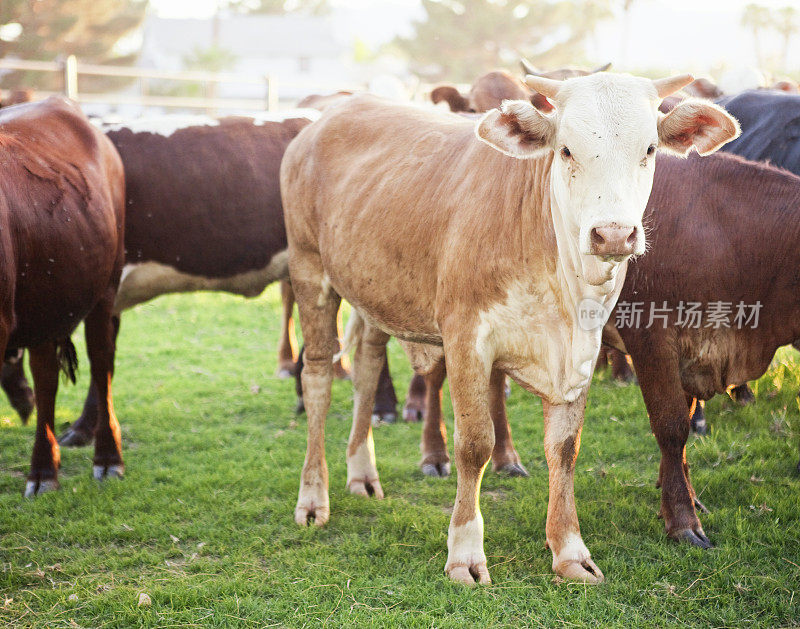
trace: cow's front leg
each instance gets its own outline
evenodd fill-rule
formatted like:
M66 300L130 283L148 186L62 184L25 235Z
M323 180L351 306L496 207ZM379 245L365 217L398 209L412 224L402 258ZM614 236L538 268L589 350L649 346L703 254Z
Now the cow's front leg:
M354 389L354 409L353 422L347 450L347 486L351 493L367 496L373 495L378 498L383 498L383 492L377 471L371 422L375 398L380 376L386 364L386 345L390 336L366 322L357 344L351 373Z
M486 584L491 583L483 547L483 520L479 506L479 495L481 480L494 446L494 432L488 408L488 393L491 362L475 353L474 343L449 344L445 340L445 353L455 420L454 442L457 471L457 492L448 535L448 558L444 569L452 580L468 584L480 583Z
M647 343L631 351L650 421L652 431L656 438L662 454L657 485L661 488L661 504L660 515L664 520L668 537L707 549L713 546L705 534L695 510L696 494L691 484L685 448L690 429L689 405L680 381L678 360L676 352L665 352L653 354L652 347L658 346L659 341L647 338ZM670 338L661 342L668 347L671 342Z
M577 455L579 451L586 399L586 390L576 401L566 404L552 405L543 399L545 453L549 469L549 496L546 527L546 539L553 556L553 570L563 578L595 584L604 581L603 574L593 561L581 537L574 495L574 472Z

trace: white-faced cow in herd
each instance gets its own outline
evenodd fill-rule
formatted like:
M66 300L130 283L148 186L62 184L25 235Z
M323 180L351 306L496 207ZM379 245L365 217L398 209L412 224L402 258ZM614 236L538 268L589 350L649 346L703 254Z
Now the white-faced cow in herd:
M353 369L355 394L354 421L347 450L348 486L356 494L381 496L369 416L389 334L401 339L416 369L425 372L446 361L455 418L455 452L458 476L456 499L449 531L446 570L451 579L465 583L490 582L483 546L483 520L478 506L480 481L495 440L489 406L490 382L503 372L543 399L546 455L551 475L546 534L556 572L563 577L594 583L604 578L581 539L572 487L586 395L600 343L600 330L578 325L578 305L587 298L606 308L614 303L621 289L628 258L646 251L642 217L652 185L656 149L660 146L684 153L694 146L705 155L737 135L737 123L714 104L687 101L666 117L656 111L660 99L692 80L689 76L654 81L625 75L597 74L561 82L530 76L526 81L555 105L555 113L545 116L527 101L507 102L476 123L449 113L425 111L364 96L353 97L326 111L318 122L304 129L286 151L281 169L281 187L286 216L290 269L306 345L302 382L308 421L308 444L295 514L296 523L323 525L329 518L328 478L323 435L330 397L336 311L342 298L349 300L363 328L358 336Z
M121 161L111 142L92 125L73 102L54 97L42 102L18 105L0 110L0 318L0 353L16 355L19 348L30 347L30 363L34 381L37 424L31 467L25 492L27 497L56 488L60 456L54 433L54 415L59 367L74 379L76 357L69 337L79 323L85 319L86 343L97 406L94 476L122 475L120 434L112 403L111 386L114 357L112 310L124 259L124 176Z

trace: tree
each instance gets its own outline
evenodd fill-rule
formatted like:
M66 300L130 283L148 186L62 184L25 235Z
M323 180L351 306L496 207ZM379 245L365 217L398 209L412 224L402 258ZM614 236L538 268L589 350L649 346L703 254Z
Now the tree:
M609 16L608 3L604 0L577 0L573 2L542 0L422 0L426 19L414 23L415 33L413 37L396 39L394 43L411 61L414 71L429 80L470 81L483 72L493 69L502 64L515 66L520 56L525 56L539 66L549 67L574 63L581 58L583 45L599 20Z
M750 29L753 35L755 51L758 67L764 67L764 59L761 44L761 33L772 25L772 18L769 8L753 3L746 5L742 17L741 24Z
M124 37L140 26L147 8L148 0L36 0L3 0L0 4L0 26L19 25L18 37L8 40L0 40L0 57L13 56L28 60L53 60L61 56L75 54L81 61L99 64L132 64L138 56L138 52L120 52L117 45ZM3 76L3 84L7 87L34 87L42 89L60 89L62 77L49 74L26 72L15 72ZM108 79L97 80L91 76L81 81L87 84L104 82L109 83Z
M797 9L791 6L786 6L777 10L773 19L774 27L782 37L782 63L784 71L788 71L788 56L790 43L792 36L800 30L800 23L798 20L800 13Z

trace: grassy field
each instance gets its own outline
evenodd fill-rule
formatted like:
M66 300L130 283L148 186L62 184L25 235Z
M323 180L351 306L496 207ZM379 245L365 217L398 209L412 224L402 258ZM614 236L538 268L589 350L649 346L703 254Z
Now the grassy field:
M62 449L61 491L30 500L21 497L32 444L33 426L22 427L4 398L0 405L0 625L14 627L91 627L436 626L645 626L800 626L800 480L796 474L800 420L795 394L800 386L800 359L789 350L756 385L757 405L742 409L720 396L707 406L711 435L691 438L688 449L695 488L712 512L701 519L716 548L706 552L667 541L657 514L660 494L655 487L659 455L637 386L618 387L604 373L594 376L576 477L576 494L583 537L608 581L598 588L559 582L551 572L551 553L543 547L547 496L547 471L542 445L541 404L515 385L508 403L517 449L532 476L524 480L486 473L481 492L492 586L468 589L448 582L443 573L449 515L455 497L455 479L430 479L418 470L420 425L381 426L374 435L385 501L352 497L345 489L345 447L350 424L350 383L336 381L326 440L331 480L331 523L322 530L297 528L292 519L305 445L305 417L295 417L293 383L274 378L279 319L277 289L273 287L259 299L248 301L224 295L204 294L164 297L123 316L114 388L127 468L126 479L99 484L91 479L91 449ZM79 386L62 386L56 411L59 427L74 419L80 408L88 379L88 364L82 359ZM412 374L398 347L389 346L396 386L401 397ZM149 595L150 605L138 605L140 594Z

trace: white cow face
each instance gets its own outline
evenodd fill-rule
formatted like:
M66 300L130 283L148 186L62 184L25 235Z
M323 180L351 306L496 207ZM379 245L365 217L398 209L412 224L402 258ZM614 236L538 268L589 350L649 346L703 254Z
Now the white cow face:
M665 116L657 111L660 99L691 81L688 75L657 81L626 75L601 73L560 82L529 76L528 84L551 100L556 109L549 115L542 114L525 101L505 101L501 108L488 112L475 129L479 138L507 155L521 159L536 157L547 151L554 151L550 177L551 206L557 234L563 232L570 248L577 249L584 278L591 284L600 285L614 278L618 264L631 256L644 253L646 245L642 219L652 186L657 148L661 147L685 155L694 145L702 155L708 154L739 135L737 122L719 107L703 101L685 101Z

